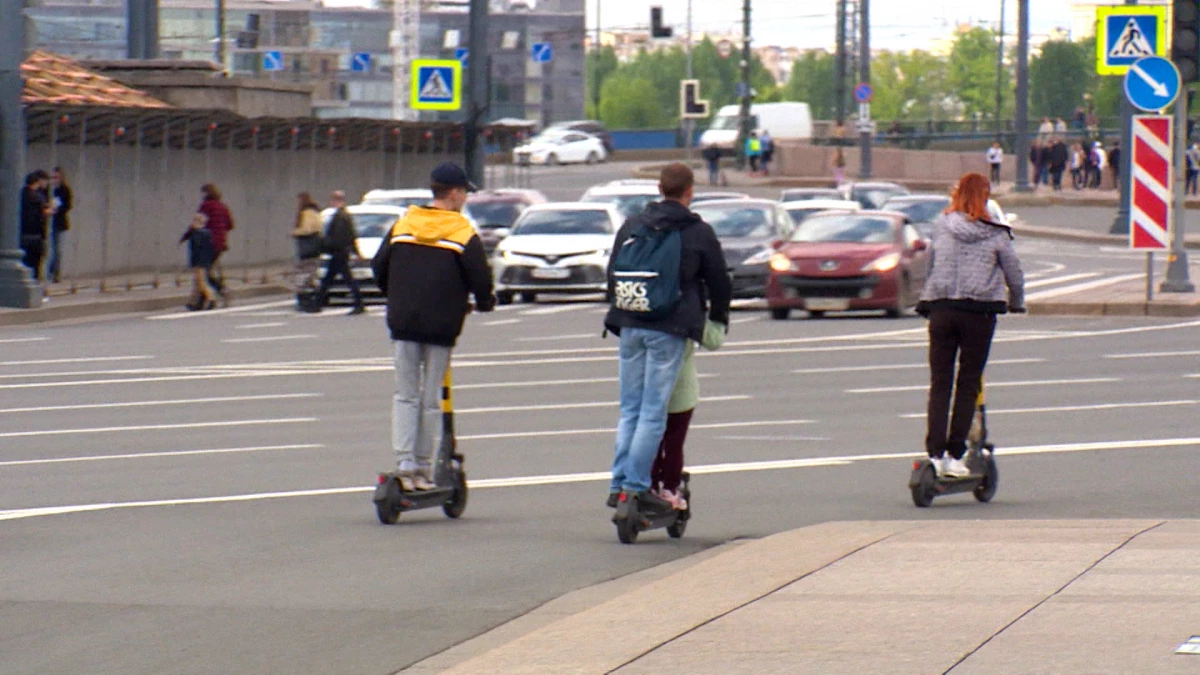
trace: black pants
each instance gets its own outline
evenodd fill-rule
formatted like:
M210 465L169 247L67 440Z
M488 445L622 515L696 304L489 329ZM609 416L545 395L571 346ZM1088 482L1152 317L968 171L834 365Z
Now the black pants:
M1053 189L1056 191L1061 191L1062 185L1063 168L1052 168L1050 171Z
M42 281L42 269L46 248L44 239L40 237L23 235L21 239L23 254L22 263L30 269L33 280Z
M1188 170L1186 174L1186 181L1185 194L1196 195L1197 193L1197 178L1200 177L1200 172Z
M329 289L337 277L341 277L349 288L355 307L362 307L362 300L359 285L352 272L349 262L349 254L332 254L327 266L325 275L321 282L318 293L322 305L325 304Z
M997 184L1000 182L1001 164L992 163L990 166L991 170L990 175L990 180L992 184Z
M951 309L933 309L929 322L931 383L928 403L926 448L930 457L938 457L947 452L960 459L964 454L996 323L996 315ZM950 416L952 388L953 392L953 417ZM956 360L958 366L957 379L955 375Z
M225 296L226 290L223 274L217 264L223 252L224 251L216 251L213 257L211 265L208 266L206 273L209 285L217 291L219 295Z

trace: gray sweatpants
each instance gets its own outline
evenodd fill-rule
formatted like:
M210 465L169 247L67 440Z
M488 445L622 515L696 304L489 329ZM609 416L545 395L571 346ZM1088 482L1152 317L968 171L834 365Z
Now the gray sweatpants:
M393 405L393 446L399 471L421 471L432 477L434 440L440 428L441 415L440 406L441 385L450 360L451 348L412 342L394 341L396 384Z

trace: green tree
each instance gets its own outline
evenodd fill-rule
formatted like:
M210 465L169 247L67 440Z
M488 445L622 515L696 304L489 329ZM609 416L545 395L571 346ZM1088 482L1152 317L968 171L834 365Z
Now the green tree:
M588 53L585 60L585 116L594 120L598 117L598 113L595 109L595 98L599 88L607 77L613 72L617 70L619 65L615 51L612 47L604 47L599 50L594 50Z
M956 37L948 61L948 83L956 98L961 102L966 115L982 114L991 118L995 111L995 99L997 55L997 42L995 34L987 29L975 27L961 33ZM1001 84L1002 90L1009 90L1009 74L1005 68Z
M1049 41L1043 46L1041 53L1032 60L1029 67L1031 114L1036 117L1055 117L1070 118L1078 106L1084 105L1084 94L1096 90L1098 86L1094 65L1094 49L1089 52L1089 46L1083 42Z
M639 77L610 76L603 82L601 94L600 119L611 129L634 129L657 128L674 126L672 111L664 109L655 98L645 93L653 91L654 83L650 80Z
M814 119L827 120L834 119L836 111L835 77L836 65L834 55L821 51L809 51L794 62L788 82L783 86L783 96L786 100L808 102Z

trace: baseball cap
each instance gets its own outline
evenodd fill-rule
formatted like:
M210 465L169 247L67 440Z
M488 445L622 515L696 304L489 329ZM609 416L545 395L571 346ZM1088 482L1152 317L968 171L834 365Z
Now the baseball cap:
M469 179L463 168L452 162L444 162L435 167L430 175L430 180L431 184L462 188L466 189L469 192L476 192L478 189Z

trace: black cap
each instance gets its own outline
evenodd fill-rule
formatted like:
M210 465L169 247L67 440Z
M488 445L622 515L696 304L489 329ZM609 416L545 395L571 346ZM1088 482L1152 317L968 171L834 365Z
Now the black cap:
M464 188L468 192L476 192L478 188L469 179L466 172L458 165L452 162L444 162L433 169L430 175L430 180L431 184L451 187Z

